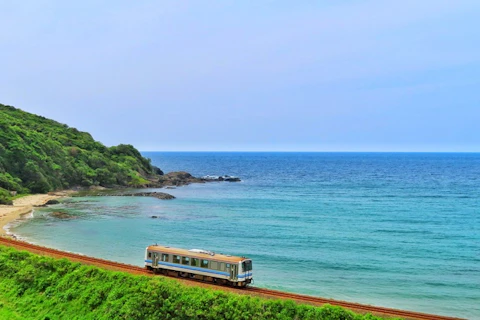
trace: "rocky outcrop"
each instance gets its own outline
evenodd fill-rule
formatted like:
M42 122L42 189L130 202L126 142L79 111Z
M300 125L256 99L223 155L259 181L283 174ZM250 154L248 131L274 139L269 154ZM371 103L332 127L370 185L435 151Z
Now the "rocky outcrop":
M187 185L193 183L220 182L224 181L229 182L237 182L241 181L240 178L226 175L222 176L205 176L200 178L192 176L189 172L182 171L172 172L150 179L148 184L141 187L144 188L159 188L174 189L177 187ZM165 193L157 192L132 192L127 189L111 189L100 187L88 188L90 189L76 192L75 196L152 196L161 199L173 199L173 196ZM140 189L140 186L135 186L139 189Z
M155 166L152 166L152 168L155 174L160 175L164 175L164 172L159 168Z
M42 204L34 205L34 207L47 207L48 205L59 204L60 202L58 200L54 199L49 199L49 200Z
M202 180L202 179L194 177L189 173L182 171L178 172L171 172L164 175L159 178L158 181L159 186L163 187L170 186L178 186L187 185L193 183L201 183L206 182Z
M207 176L199 178L191 175L190 173L182 171L177 172L171 172L164 175L159 178L156 187L165 187L180 186L187 185L193 183L202 183L220 181L237 182L241 181L240 178L226 175L224 176Z
M63 212L57 211L59 212L54 212L50 213L51 216L60 219L74 219L77 217L72 215L71 215L65 212Z
M90 191L87 193L80 193L75 196L126 196L147 197L153 197L158 199L165 200L175 199L176 198L172 195L167 193L159 192L141 192L122 190L117 190L110 190L100 191L94 192Z
M241 179L237 177L226 176L222 176L218 178L218 181L236 182L240 182L241 180Z
M153 197L158 199L165 200L175 199L176 198L172 195L167 193L159 192L141 192L139 193L128 193L120 194L120 196L134 196Z

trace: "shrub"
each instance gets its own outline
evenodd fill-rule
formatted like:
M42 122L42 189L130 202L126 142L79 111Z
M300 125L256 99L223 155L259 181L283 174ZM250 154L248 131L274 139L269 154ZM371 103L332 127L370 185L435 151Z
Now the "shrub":
M75 186L86 186L97 185L110 186L114 185L129 186L140 186L147 182L146 177L157 174L162 171L152 166L149 159L142 157L139 151L130 145L120 145L116 147L107 148L101 143L94 140L90 134L86 133L49 119L22 111L13 107L0 104L0 187L21 192L45 192Z
M11 195L9 191L2 188L0 188L0 204L7 205L12 205L13 203Z

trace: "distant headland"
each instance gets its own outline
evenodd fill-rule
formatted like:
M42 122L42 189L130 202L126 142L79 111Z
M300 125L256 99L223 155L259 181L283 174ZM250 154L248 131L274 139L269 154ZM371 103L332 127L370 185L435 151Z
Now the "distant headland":
M165 174L161 169L151 164L151 160L142 156L138 150L131 145L121 144L117 146L107 147L100 142L94 140L90 134L38 115L32 114L10 106L0 104L0 204L12 205L15 198L27 194L41 194L61 190L93 190L108 189L123 190L127 188L171 188L196 183L219 181L238 182L240 178L228 176L215 176L195 177L185 171L173 172ZM164 199L173 198L173 196L163 196L151 193L151 196ZM129 195L129 192L116 192L116 195Z

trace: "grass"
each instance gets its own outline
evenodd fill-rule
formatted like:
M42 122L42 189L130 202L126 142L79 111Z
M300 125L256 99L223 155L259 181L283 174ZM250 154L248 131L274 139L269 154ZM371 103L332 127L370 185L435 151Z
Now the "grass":
M198 287L186 286L172 279L157 277L138 276L80 264L64 259L56 259L32 254L28 252L0 246L0 319L186 319L327 319L344 320L382 319L371 315L360 315L341 308L327 305L320 307L299 304L288 300L265 299Z

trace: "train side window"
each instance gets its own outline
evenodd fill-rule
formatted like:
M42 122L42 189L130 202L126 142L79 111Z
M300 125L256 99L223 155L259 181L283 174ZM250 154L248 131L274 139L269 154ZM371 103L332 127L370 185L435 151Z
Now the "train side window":
M152 257L152 253L150 252L148 252L148 257L151 258Z
M173 263L180 263L180 256L176 255L173 255Z
M219 270L223 270L221 271L225 270L225 263L221 262L220 264L219 262Z
M167 254L162 254L162 261L167 262L168 262L169 258L169 255Z
M191 265L194 266L199 266L199 259L195 258L192 258L191 261Z
M231 266L229 263L226 263L226 269L229 270Z
M208 268L209 262L209 260L201 260L201 265L199 265L203 268Z
M213 269L218 270L218 262L214 261L211 261L211 263L210 268Z
M187 265L191 264L190 263L190 258L188 257L182 257L182 264Z

